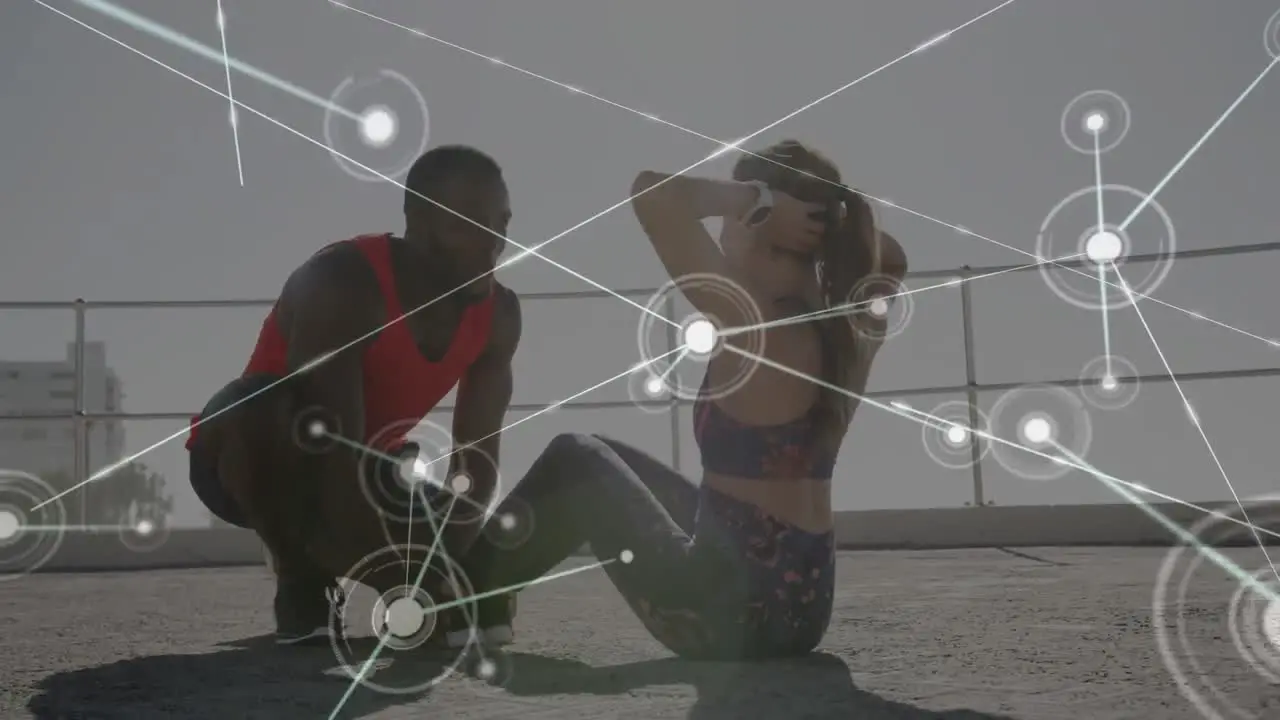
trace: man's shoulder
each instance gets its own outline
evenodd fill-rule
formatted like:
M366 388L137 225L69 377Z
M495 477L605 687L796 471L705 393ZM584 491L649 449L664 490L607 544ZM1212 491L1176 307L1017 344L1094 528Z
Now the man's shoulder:
M362 245L365 235L329 244L318 251L297 267L291 277L291 282L295 277L309 285L314 283L323 288L339 291L368 287L370 281L375 279L370 262Z
M280 300L287 306L305 305L332 310L341 309L344 317L371 321L370 315L381 312L381 299L376 276L357 237L327 245L315 253L295 269L286 282Z
M491 345L498 347L506 347L513 351L519 341L522 331L522 312L519 297L517 293L501 283L495 282L493 292L494 296L493 303L494 304L491 335Z

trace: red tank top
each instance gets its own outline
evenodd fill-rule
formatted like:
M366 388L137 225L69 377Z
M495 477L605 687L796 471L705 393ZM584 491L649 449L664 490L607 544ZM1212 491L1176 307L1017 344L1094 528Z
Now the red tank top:
M381 331L365 349L362 362L365 434L364 443L382 451L394 449L404 442L406 434L433 409L458 383L487 346L491 327L495 295L468 307L444 356L437 362L431 362L422 355L406 322L395 322ZM359 236L350 240L363 254L375 273L381 292L387 322L402 317L405 311L399 300L390 255L390 234ZM263 374L282 376L288 374L286 338L279 327L274 307L264 322L244 375ZM189 448L195 435L194 426L186 444Z

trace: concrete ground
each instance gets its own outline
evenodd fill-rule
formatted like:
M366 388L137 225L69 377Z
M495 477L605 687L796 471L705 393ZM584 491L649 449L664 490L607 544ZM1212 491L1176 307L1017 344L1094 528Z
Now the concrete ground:
M489 683L460 673L430 690L393 694L361 688L343 705L341 718L573 719L599 718L729 720L748 718L1039 720L1197 719L1204 716L1180 693L1157 648L1152 619L1152 590L1165 551L1158 549L1047 549L1017 552L993 550L842 553L836 616L820 652L807 660L753 665L697 664L674 660L650 639L597 569L532 587L521 596L517 643L497 661L498 677ZM350 684L329 648L278 650L268 644L270 581L263 568L43 575L0 583L0 718L190 718L328 718ZM1184 616L1202 670L1244 714L1220 713L1221 718L1280 718L1280 685L1270 685L1238 657L1225 622L1233 585L1202 567L1189 589L1192 606ZM392 689L412 690L440 674L441 659L422 652L395 654L371 679ZM1258 568L1261 554L1244 550L1231 552L1245 568Z

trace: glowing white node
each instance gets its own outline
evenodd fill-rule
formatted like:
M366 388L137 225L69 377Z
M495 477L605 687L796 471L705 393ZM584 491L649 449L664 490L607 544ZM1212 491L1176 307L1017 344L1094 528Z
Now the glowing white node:
M396 119L389 109L379 107L368 109L360 118L360 130L363 140L367 143L374 146L384 146L393 139L396 131Z
M961 426L955 425L947 429L946 437L949 442L954 445L961 445L967 438L969 433L967 429Z
M1102 112L1092 112L1085 117L1084 121L1084 125L1087 130L1093 133L1097 133L1103 130L1107 124L1107 118Z
M135 526L135 531L138 535L147 536L154 532L155 526L153 522L148 520L141 520Z
M1123 249L1122 241L1116 233L1104 230L1096 233L1086 241L1085 251L1088 258L1095 263L1111 262L1119 257Z
M630 564L634 559L634 555L632 551L628 550L623 550L619 556L619 560L624 564Z
M313 438L319 438L327 435L327 429L324 423L319 420L313 420L308 426L308 433Z
M497 668L495 663L491 660L486 658L480 661L477 665L476 670L477 674L481 679L486 680L492 679L497 673Z
M411 486L431 482L431 473L430 466L427 460L421 456L403 458L399 464L399 471L401 479L404 483Z
M464 494L468 493L472 486L472 482L470 477L464 474L459 474L450 479L450 486L453 492L459 494Z
M229 111L229 115L228 117L230 125L234 128L238 128L238 114L235 108L233 106Z
M715 348L717 332L714 324L703 317L690 322L685 326L683 334L684 346L694 353L701 354L708 354Z
M870 311L873 316L879 317L883 317L887 315L889 310L889 303L884 297L877 297L870 302Z
M517 524L517 518L511 513L504 513L498 517L499 525L503 530L511 530L515 528Z
M384 616L387 632L396 637L403 638L410 637L419 631L425 623L426 613L421 604L414 599L405 597L395 600L387 607Z
M1023 437L1028 441L1035 444L1042 444L1048 442L1052 436L1052 428L1050 424L1046 419L1038 417L1031 417L1024 420L1022 431Z
M1103 389L1109 391L1115 390L1118 386L1118 382L1116 378L1110 375L1105 375L1102 379L1100 384Z
M652 396L658 396L662 394L664 389L664 384L661 378L655 376L646 381L645 389L648 394Z
M0 511L0 540L7 540L13 538L19 531L21 523L20 519L13 511Z
M1272 600L1268 604L1263 614L1262 623L1262 630L1268 642L1275 648L1280 649L1280 601Z

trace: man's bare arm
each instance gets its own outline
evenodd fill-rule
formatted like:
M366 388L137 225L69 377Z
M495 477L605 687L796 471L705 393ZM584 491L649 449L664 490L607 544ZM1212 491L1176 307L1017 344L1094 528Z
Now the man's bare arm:
M489 345L461 380L454 415L453 430L455 451L450 464L450 477L457 473L464 473L469 479L471 488L465 497L476 504L462 500L455 505L453 513L480 513L492 498L496 487L500 452L501 434L513 392L512 362L522 334L522 319L519 301L515 293L499 285ZM457 531L445 541L450 552L460 556L475 539L479 522L463 522L450 524Z
M333 437L320 444L329 446L314 462L302 461L308 476L295 480L309 486L298 493L303 512L313 513L314 531L310 533L310 553L331 572L343 573L367 554L390 543L386 528L360 487L360 464L364 459L360 445L365 440L362 356L365 336L381 322L376 283L361 257L342 246L319 253L296 271L287 282L279 305L279 319L288 344L288 366L290 373L305 369L294 382L299 416L292 419L296 425L302 418L323 420ZM295 433L306 428L293 427Z

